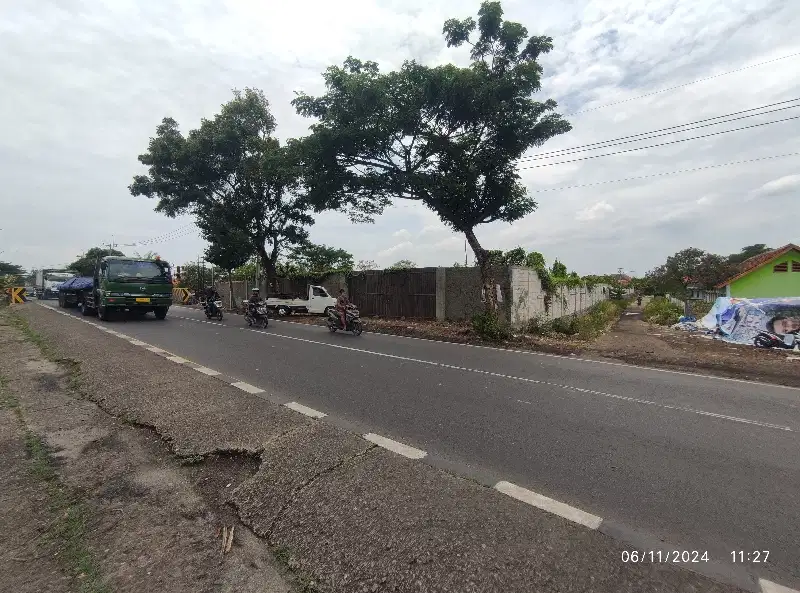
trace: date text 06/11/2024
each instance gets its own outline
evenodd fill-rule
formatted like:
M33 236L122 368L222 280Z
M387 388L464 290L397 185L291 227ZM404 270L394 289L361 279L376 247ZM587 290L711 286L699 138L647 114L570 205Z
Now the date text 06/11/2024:
M709 556L708 551L670 550L631 551L623 550L621 554L621 560L626 563L630 562L635 563L692 563L709 562ZM739 550L730 552L732 563L766 563L770 552L766 550L758 550L750 551Z
M642 552L637 550L622 550L621 557L622 562L627 563L692 563L709 562L709 555L707 551L671 550L651 550Z

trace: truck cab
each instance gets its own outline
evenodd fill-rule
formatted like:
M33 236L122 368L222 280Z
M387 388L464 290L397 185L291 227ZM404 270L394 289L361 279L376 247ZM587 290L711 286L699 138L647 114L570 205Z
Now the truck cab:
M92 289L87 296L83 308L83 314L88 315L95 313L103 320L107 320L113 313L127 311L141 316L153 311L157 319L164 320L172 301L172 280L169 264L159 259L145 259L116 256L107 256L98 260L94 272Z

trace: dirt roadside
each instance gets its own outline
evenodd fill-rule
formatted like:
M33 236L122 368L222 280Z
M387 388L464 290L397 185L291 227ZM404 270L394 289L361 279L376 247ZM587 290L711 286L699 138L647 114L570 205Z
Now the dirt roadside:
M619 360L632 364L684 371L708 373L726 377L800 387L800 353L779 349L766 350L746 345L731 344L702 335L650 324L641 319L642 308L632 304L611 329L585 350L585 354Z
M641 319L642 308L632 304L619 319L594 341L585 341L565 336L538 336L519 334L515 339L497 344L481 340L467 323L430 321L426 320L365 318L365 331L466 344L522 349L561 355L573 355L687 372L698 372L733 378L800 387L800 354L785 350L768 350L728 343L703 336L647 323ZM310 315L291 315L280 320L299 324L325 325L324 318Z
M90 593L167 591L177 593L213 591L287 593L297 590L290 575L277 564L268 545L239 523L234 510L225 503L231 492L258 469L258 460L246 455L213 455L180 463L156 432L104 413L96 404L81 397L79 380L72 361L48 359L9 315L0 312L0 454L4 461L0 475L0 564L0 590L18 593L49 591ZM230 553L223 554L221 531L235 526Z

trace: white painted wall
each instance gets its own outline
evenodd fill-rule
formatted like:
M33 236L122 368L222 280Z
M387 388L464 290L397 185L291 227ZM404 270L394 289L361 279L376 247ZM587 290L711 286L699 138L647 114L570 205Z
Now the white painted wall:
M572 289L560 288L560 294L553 297L548 311L545 310L544 299L545 295L536 271L527 267L512 266L510 282L511 286L511 322L516 325L523 324L533 318L541 318L554 319L584 311L595 304L610 297L610 287L606 285L596 285L591 291L583 287Z

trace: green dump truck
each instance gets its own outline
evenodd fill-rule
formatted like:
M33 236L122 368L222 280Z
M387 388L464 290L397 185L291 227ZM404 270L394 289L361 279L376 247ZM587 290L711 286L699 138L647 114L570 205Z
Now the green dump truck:
M127 311L139 315L145 315L149 312L153 312L157 319L164 320L172 301L172 278L169 264L159 258L147 259L112 256L106 256L97 261L92 279L77 279L59 293L59 303L63 306L76 305L84 315L98 315L101 320L108 320L114 313ZM87 281L81 284L81 280Z

